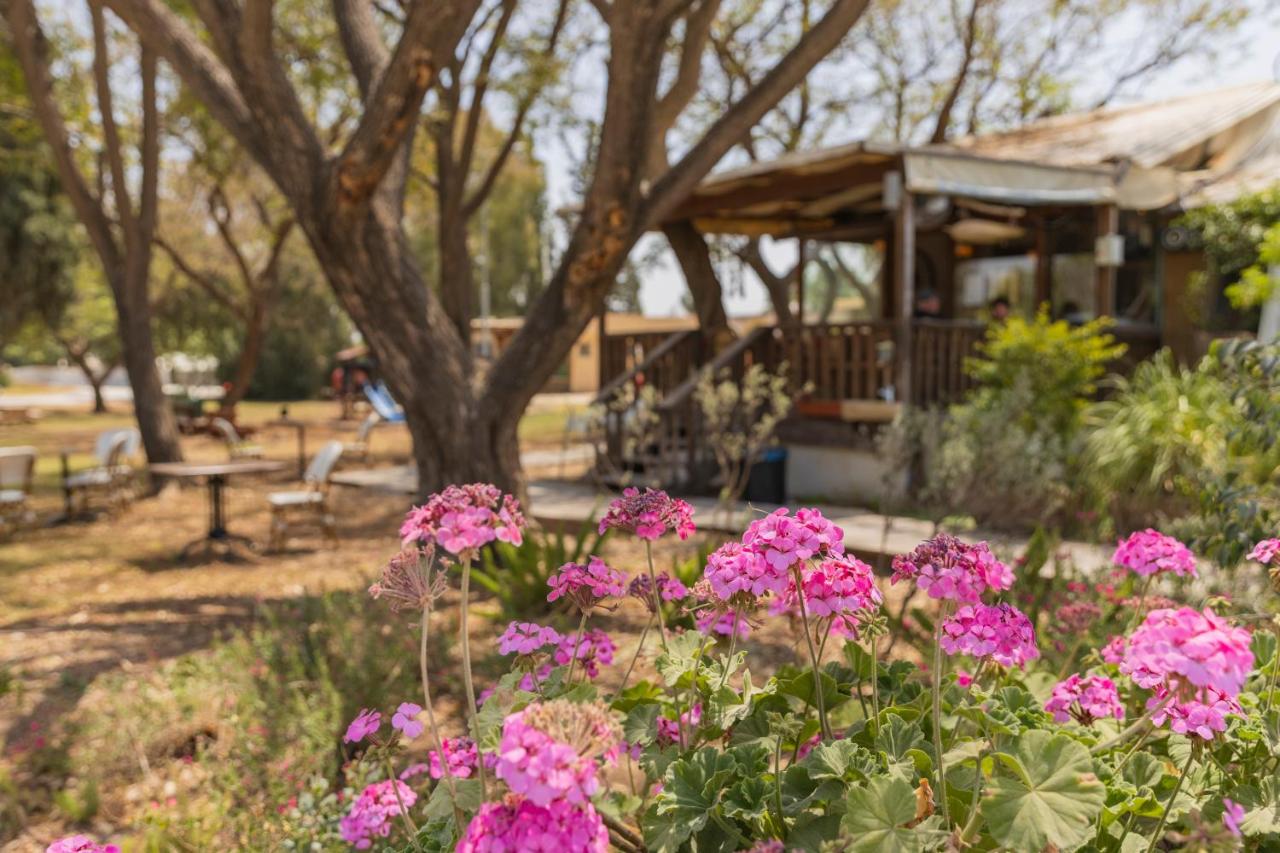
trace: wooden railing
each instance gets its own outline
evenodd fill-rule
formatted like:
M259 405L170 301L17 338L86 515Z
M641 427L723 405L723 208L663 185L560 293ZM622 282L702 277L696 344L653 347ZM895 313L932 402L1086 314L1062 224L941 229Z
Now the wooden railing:
M696 330L661 336L649 334L607 337L601 353L605 363L625 364L601 390L598 402L618 401L628 386L650 386L656 393L657 433L643 450L643 463L623 459L622 434L632 410L613 410L606 418L606 452L613 467L643 464L645 475L671 488L702 488L711 472L711 453L704 443L695 393L700 378L707 371L737 380L755 363L774 371L785 360L794 388L807 388L807 401L820 404L896 400L897 343L894 323L885 320L787 327L757 327L704 363L704 341ZM911 328L911 404L915 406L946 406L960 401L973 385L964 365L986 336L987 324L960 320L914 320ZM1124 373L1159 349L1159 330L1123 326L1112 333L1130 348L1114 369Z

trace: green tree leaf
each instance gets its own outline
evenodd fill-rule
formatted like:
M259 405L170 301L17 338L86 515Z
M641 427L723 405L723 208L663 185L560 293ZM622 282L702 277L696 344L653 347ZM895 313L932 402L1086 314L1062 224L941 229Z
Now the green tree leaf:
M1012 753L996 754L1005 771L994 778L982 801L981 812L993 837L1001 844L1016 850L1041 850L1050 844L1063 849L1075 848L1089 837L1092 823L1100 813L1105 800L1105 787L1094 775L1089 752L1084 746L1064 735L1035 730L1018 737Z

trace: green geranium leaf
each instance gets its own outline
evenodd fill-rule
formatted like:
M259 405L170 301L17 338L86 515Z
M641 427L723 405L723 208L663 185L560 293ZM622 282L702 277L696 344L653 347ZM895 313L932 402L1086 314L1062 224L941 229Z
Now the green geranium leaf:
M656 720L661 710L658 704L642 704L634 707L628 712L623 724L623 735L627 743L646 745L654 741L656 733Z
M428 801L425 811L426 817L431 820L441 820L452 818L454 814L454 802L451 796L450 786L442 780L434 789ZM478 779L454 779L457 795L457 805L467 816L478 810L484 799Z
M853 838L848 850L860 853L919 853L923 848L923 836L905 825L915 820L915 793L908 782L898 777L878 776L866 785L853 789L847 797L847 810L841 825Z
M813 781L824 781L830 779L848 781L867 778L877 769L878 763L875 757L865 749L847 740L838 740L827 743L821 743L813 748L800 763Z
M981 805L982 815L996 842L1015 850L1041 850L1050 845L1063 849L1072 849L1090 838L1092 823L1101 811L1106 797L1105 787L1094 775L1088 749L1065 735L1033 730L1016 739L1012 753L1000 753L996 756L1004 770L992 779Z
M924 735L918 723L909 722L897 714L884 714L875 741L876 748L889 756L892 761L904 758L910 750L917 748L924 742Z
M701 656L700 652L710 641L708 637L696 631L690 631L671 637L668 641L667 650L657 658L655 665L667 686L674 686L687 676L692 674Z
M710 747L700 750L690 757L673 762L668 768L664 778L664 787L646 817L644 830L646 845L653 851L673 851L706 825L712 811L719 807L722 794L732 778L738 765L733 756Z

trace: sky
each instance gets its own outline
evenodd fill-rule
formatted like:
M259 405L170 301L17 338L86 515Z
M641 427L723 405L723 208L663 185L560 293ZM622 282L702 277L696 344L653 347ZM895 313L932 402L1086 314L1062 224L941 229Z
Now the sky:
M1166 99L1186 94L1258 81L1280 80L1280 0L1261 0L1232 45L1213 62L1192 60L1163 71L1119 103ZM643 271L640 298L642 310L648 315L663 316L684 313L683 302L686 287L677 265L661 237L650 235L634 250L633 258L655 251L659 259ZM555 145L539 145L548 168L548 184L553 208L574 202L569 188L568 159ZM769 310L768 298L760 282L748 271L745 275L742 295L726 294L726 308L732 317L756 314ZM765 253L775 269L784 270L795 260L795 241L790 240L771 245L766 239ZM1118 20L1110 37L1118 47L1142 37L1140 19ZM1104 85L1104 79L1091 80L1086 74L1080 85L1083 90ZM832 138L831 145L854 139L851 135L846 138Z

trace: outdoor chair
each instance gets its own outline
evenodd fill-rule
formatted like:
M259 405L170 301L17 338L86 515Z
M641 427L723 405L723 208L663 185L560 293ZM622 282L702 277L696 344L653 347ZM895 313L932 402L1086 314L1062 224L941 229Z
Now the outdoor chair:
M245 440L232 422L222 417L216 417L211 422L211 427L222 437L231 460L248 459L258 459L263 457L263 450L261 446Z
M343 458L363 462L368 460L370 449L371 436L374 428L383 419L376 411L370 413L361 423L358 428L354 440L344 443Z
M330 478L344 449L342 441L332 440L324 445L311 460L304 475L304 489L270 493L268 499L272 514L270 538L268 549L274 551L283 548L290 528L296 525L307 524L320 527L332 546L336 546L337 538L335 521L329 502Z
M140 435L136 429L104 430L95 443L95 466L78 472L70 472L69 451L62 451L63 469L63 488L69 513L76 511L77 502L79 512L87 512L94 501L100 497L109 510L120 509L133 498L135 480L134 471L128 460L140 448Z
M7 537L21 525L30 522L33 516L27 506L27 501L30 495L37 451L33 446L0 448L0 538Z

